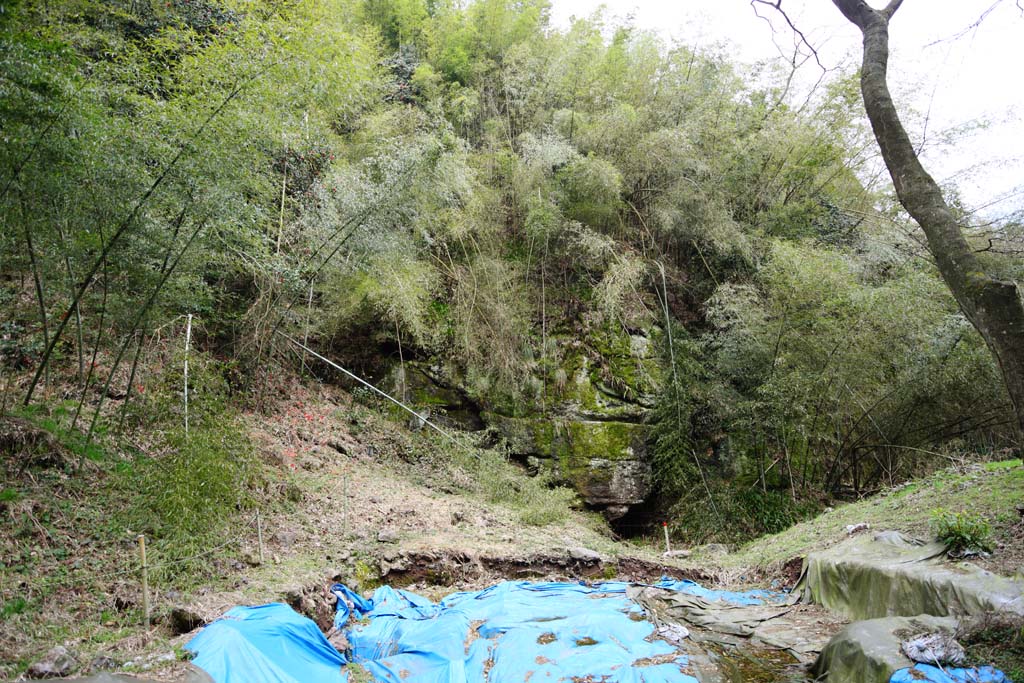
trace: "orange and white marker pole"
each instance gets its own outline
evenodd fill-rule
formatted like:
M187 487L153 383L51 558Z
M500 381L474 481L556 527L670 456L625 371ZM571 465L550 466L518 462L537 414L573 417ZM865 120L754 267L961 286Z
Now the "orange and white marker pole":
M671 547L670 543L668 526L666 521L663 521L662 525L664 533L666 552L666 554L671 553Z

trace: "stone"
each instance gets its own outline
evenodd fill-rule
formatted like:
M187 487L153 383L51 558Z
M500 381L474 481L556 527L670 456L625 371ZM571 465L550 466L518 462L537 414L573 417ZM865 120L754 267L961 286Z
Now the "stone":
M92 659L88 666L89 673L93 673L107 671L111 671L117 669L120 665L112 658L105 655L98 655Z
M274 539L282 548L291 548L295 543L298 536L297 532L290 530L282 530L275 533Z
M328 593L314 584L308 586L292 585L283 592L284 602L297 612L315 621L323 631L327 625L332 624L334 611L333 603L327 600Z
M678 550L673 550L663 553L663 557L674 558L687 558L692 555L692 551L685 549L676 549Z
M853 535L862 531L869 530L871 525L865 522L860 523L847 525L845 528L847 535Z
M74 654L62 646L55 646L42 659L32 664L27 671L27 676L34 679L51 678L63 678L69 676L78 666L78 662Z
M383 529L377 533L377 541L381 543L398 543L399 537L396 531L389 529Z
M349 444L343 441L336 436L332 435L327 438L325 444L336 451L340 454L345 455L349 455Z
M193 611L180 606L172 608L168 622L171 629L174 634L179 635L189 633L203 626L208 622Z
M602 561L602 556L597 552L584 547L573 547L568 550L569 557L574 560L586 563L596 563Z
M644 424L611 420L578 419L552 420L548 418L514 418L486 412L484 418L508 443L512 453L525 459L533 456L538 462L536 469L552 475L554 479L573 486L588 505L605 509L613 507L612 515L621 516L622 508L643 502L652 489L652 475L646 449L650 427Z
M602 510L602 514L607 521L611 522L623 517L629 512L629 505L609 505Z

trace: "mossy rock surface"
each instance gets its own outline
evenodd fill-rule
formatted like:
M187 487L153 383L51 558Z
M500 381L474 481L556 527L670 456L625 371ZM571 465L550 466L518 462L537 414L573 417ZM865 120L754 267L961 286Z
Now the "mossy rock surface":
M647 425L612 421L590 421L553 418L512 418L485 412L484 420L506 439L513 453L519 456L538 458L541 466L578 490L589 505L630 505L642 502L650 490L651 471L646 457Z

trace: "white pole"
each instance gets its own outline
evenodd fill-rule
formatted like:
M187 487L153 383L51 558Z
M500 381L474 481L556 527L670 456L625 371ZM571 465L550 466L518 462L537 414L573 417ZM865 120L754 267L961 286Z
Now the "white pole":
M261 515L259 508L257 508L256 515L258 538L258 554L259 562L261 566L265 563L264 544L263 539Z
M193 315L188 313L187 322L185 346L184 375L184 426L186 439L188 436L189 431L188 408L188 400L189 396L188 389L188 374L189 352L192 321Z

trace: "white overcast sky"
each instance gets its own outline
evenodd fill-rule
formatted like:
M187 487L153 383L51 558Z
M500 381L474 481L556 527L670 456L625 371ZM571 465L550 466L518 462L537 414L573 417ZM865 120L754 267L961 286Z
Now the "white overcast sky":
M983 213L998 215L1024 207L1024 195L1013 192L1024 188L1024 15L1012 0L906 0L889 27L891 45L890 78L898 100L930 113L929 130L937 131L975 120L987 120L991 125L952 148L937 148L925 157L926 166L940 182L954 179L966 200L977 208L999 197L1014 194ZM552 0L552 22L560 28L568 25L572 16L587 17L603 4L611 17L631 17L636 27L656 31L666 39L710 47L723 44L736 59L751 62L779 55L777 46L792 50L792 32L770 7L759 6L759 13L772 19L775 25L774 42L772 28L756 15L748 0ZM859 63L861 35L828 0L783 0L782 7L818 50L822 62L828 68ZM812 62L804 67L808 84L817 79L820 71ZM975 28L964 32L995 4L989 15ZM884 6L884 1L874 0L873 6ZM973 173L963 173L980 165Z

